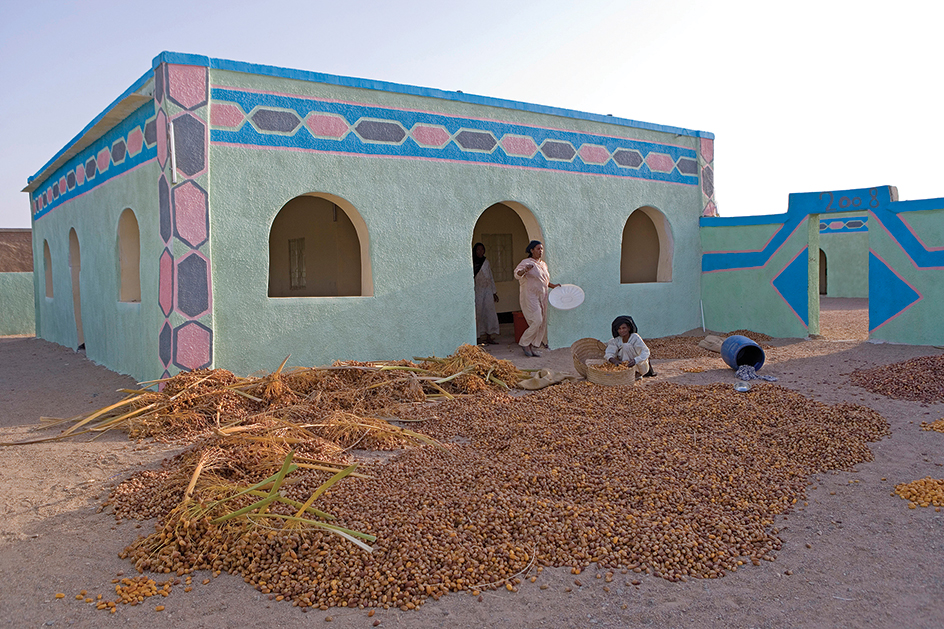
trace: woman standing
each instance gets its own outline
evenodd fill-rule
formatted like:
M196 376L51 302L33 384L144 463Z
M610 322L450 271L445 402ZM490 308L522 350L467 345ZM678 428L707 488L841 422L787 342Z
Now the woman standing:
M515 275L519 282L520 290L519 296L521 308L528 325L519 342L526 356L540 357L537 349L542 345L547 345L547 322L548 288L557 288L559 284L550 283L547 265L543 260L544 247L540 241L532 240L526 248L527 257L516 267Z
M477 338L480 343L491 344L498 343L492 336L499 334L499 323L494 303L499 301L489 262L485 256L485 246L481 242L473 244L473 262L476 318Z

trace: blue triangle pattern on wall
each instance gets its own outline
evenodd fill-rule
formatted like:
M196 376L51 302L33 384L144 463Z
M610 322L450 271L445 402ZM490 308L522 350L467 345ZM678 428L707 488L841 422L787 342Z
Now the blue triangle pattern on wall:
M913 287L899 277L883 260L870 251L869 256L869 331L871 332L887 322L921 299L922 295L916 291Z
M804 248L772 281L773 286L788 305L801 320L808 326L809 303L808 298L808 248Z

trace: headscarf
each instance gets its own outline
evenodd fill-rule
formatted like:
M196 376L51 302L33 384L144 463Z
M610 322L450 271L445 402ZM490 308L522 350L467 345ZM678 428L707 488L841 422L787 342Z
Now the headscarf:
M536 246L541 245L542 245L542 242L537 240L531 240L526 248L526 254L530 257L531 257L532 251Z
M630 330L630 334L636 333L638 332L637 327L631 316L622 315L624 316L619 316L611 323L612 334L613 338L619 336L618 331L619 327L623 324L626 324Z
M480 258L476 256L476 249L480 246L484 247L483 243L478 242L473 245L472 250L473 267L474 271L473 276L476 276L482 267L485 260L486 259L484 255Z

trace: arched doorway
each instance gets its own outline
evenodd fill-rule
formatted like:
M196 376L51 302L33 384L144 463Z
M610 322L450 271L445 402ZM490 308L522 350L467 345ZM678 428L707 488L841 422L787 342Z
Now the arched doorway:
M369 239L365 221L351 204L333 195L314 193L293 198L282 207L273 221L269 237L269 268L268 297L323 297L372 295L372 281L369 254Z
M71 228L69 236L69 261L72 289L74 315L77 337L77 349L83 349L85 344L82 321L81 310L80 280L81 258L79 241L75 229Z
M825 252L821 249L819 249L819 295L827 295L827 258Z
M664 214L654 207L644 206L633 211L625 223L622 236L620 266L620 282L624 284L629 283L670 282L672 278L672 263L674 246L670 228Z
M486 249L486 257L489 261L494 278L499 300L495 305L501 327L500 338L502 342L509 341L513 338L515 313L520 312L518 283L513 272L518 263L526 256L525 250L530 240L544 240L539 224L530 209L520 203L512 201L503 201L492 205L485 209L479 217L474 226L469 251L471 268L471 244L482 241ZM475 305L471 295L469 301L470 307ZM475 314L473 306L471 313L474 319Z

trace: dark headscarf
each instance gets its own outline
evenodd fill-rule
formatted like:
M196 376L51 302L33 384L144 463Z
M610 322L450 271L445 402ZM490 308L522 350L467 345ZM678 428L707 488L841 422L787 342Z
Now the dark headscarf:
M483 243L478 242L473 245L472 249L472 253L473 265L474 272L473 276L476 276L482 267L485 260L486 259L484 255L480 258L476 256L476 249L480 246L484 247Z
M541 241L534 240L530 241L526 249L526 254L530 257L532 253L532 250L537 246L542 244Z
M636 333L638 332L637 327L632 318L633 317L622 315L624 316L619 316L613 321L611 326L613 339L618 336L618 328L625 323L630 328L630 334Z

